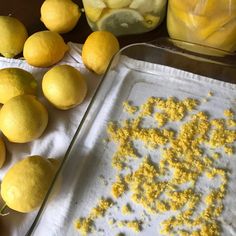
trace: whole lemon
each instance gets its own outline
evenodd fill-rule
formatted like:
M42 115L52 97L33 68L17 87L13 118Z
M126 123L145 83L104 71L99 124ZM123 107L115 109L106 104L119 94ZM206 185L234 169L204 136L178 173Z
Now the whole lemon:
M18 143L24 143L29 142L36 139L40 137L46 128L48 121L48 113L46 109L42 103L37 100L34 96L30 95L20 95L10 99L10 100L3 105L0 111L0 128L2 132L10 141Z
M117 39L112 33L105 31L98 31L91 33L86 40L83 46L82 51L82 60L86 67L98 74L103 74L106 70L112 57L113 57L115 53L119 51L119 43Z
M41 20L47 28L48 29L55 32L62 33L66 33L72 30L76 25L81 15L78 5L73 2L70 0L45 0L41 7Z
M8 207L19 212L25 213L30 212L38 208L42 203L48 191L54 177L57 167L54 162L49 161L51 160L40 156L29 156L20 161L16 163L8 170L3 179L1 185L1 195L3 199Z
M4 57L11 58L17 55L22 52L24 44L28 36L28 34L26 29L24 25L17 19L13 17L7 16L0 16L0 52Z
M86 81L82 74L78 70L71 66L67 65L58 65L49 70L44 76L42 82L42 89L45 97L56 107L60 109L65 110L74 107L79 104L83 101L86 95L87 91L87 86Z
M0 103L5 103L11 98L20 95L25 94L29 94L36 95L37 93L37 82L36 80L31 73L19 68L3 68L5 69L0 69Z
M5 162L6 158L6 151L5 144L2 138L0 138L0 169L2 167Z
M29 64L33 66L40 67L48 67L56 63L61 60L64 56L65 52L68 50L68 46L65 43L63 39L58 33L49 31L41 31L35 33L29 37L26 41L24 45L23 52L24 57Z

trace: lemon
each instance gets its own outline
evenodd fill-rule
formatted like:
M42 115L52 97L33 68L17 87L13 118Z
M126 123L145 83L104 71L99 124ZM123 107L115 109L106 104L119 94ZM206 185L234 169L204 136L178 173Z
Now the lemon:
M13 165L7 172L4 177L2 181L1 188L1 195L7 206L12 209L19 212L26 213L30 212L38 208L42 203L48 191L54 177L55 173L57 169L57 165L49 159L39 156L29 156L18 162Z
M105 14L100 19L97 23L98 29L99 30L109 31L116 35L127 34L131 33L140 29L140 31L141 32L144 30L140 28L140 23L141 25L144 20L143 16L137 11L132 9L123 8L125 9L114 9L110 10Z
M10 99L10 100L3 105L0 111L0 128L2 132L10 141L18 143L24 143L29 142L40 137L44 131L47 125L48 121L48 114L46 109L42 103L37 100L34 96L30 95L20 95Z
M168 3L168 8L170 5L179 10L190 12L190 13L195 11L196 6L199 4L199 0L193 0L191 1L187 0L169 0ZM205 2L202 4L200 2L200 5L204 5L207 3Z
M128 7L129 5L132 1L133 0L105 0L105 2L109 8L119 8Z
M5 144L2 138L0 138L0 168L4 165L6 158L6 151Z
M119 43L117 39L112 33L105 31L98 31L91 33L86 40L83 46L82 51L82 60L86 67L98 74L103 74L106 70L108 66L111 59L115 53L119 51Z
M85 0L87 1L83 1L83 4L86 15L89 20L93 22L96 22L99 18L100 17L103 10L104 9L107 7L103 0Z
M215 48L217 48L231 52L235 52L236 45L235 22L236 12L234 9L229 11L229 6L225 0L218 1L216 5L214 1L207 1L203 4L196 0L191 1L185 0L170 0L168 3L167 26L169 35L173 38L209 46ZM203 49L202 53L212 55L218 55L222 56L223 52L215 52L211 49ZM196 51L200 53L198 46L194 46L192 51Z
M106 8L107 7L103 0L86 0L82 2L84 3L82 4L84 4L88 5L94 8Z
M133 0L129 7L137 10L142 14L154 11L154 0L148 0L150 1L142 0Z
M70 0L45 0L41 7L41 20L47 28L47 29L60 33L66 33L72 30L76 25L81 15L80 9L79 9L78 5L73 2Z
M87 87L86 80L78 70L71 66L67 65L58 65L49 70L44 76L42 82L42 89L45 97L56 107L63 110L69 109L81 103L84 99L86 95L87 91Z
M58 33L49 31L41 31L35 33L29 37L26 41L24 45L23 52L24 57L29 64L33 66L40 67L48 67L58 62L63 58L65 53L68 49L68 47L65 43L63 39Z
M31 73L19 68L3 68L5 69L0 69L0 103L6 103L10 98L23 94L29 94L36 95L37 91L37 82L36 80Z
M162 13L165 9L166 4L166 0L148 0L150 1L142 0L133 0L131 4L129 6L130 8L138 10L141 14L152 13Z
M100 8L91 6L85 3L84 2L84 6L85 12L87 17L90 21L95 22L99 19L102 13L104 8Z
M226 51L231 52L235 52L236 50L236 21L235 19L228 22L228 23L223 26L225 27L220 28L206 39L205 44L216 48L219 48Z
M17 19L13 17L7 16L0 16L0 52L4 57L11 58L17 55L22 52L24 44L28 36L28 34L26 29L24 25Z

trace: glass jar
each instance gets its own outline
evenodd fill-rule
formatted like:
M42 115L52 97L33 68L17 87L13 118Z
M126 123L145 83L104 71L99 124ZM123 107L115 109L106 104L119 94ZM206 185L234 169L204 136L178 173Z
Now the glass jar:
M223 50L230 52L236 51L236 0L168 0L167 22L167 26L168 32L171 38L185 41L204 45Z
M167 0L83 0L84 9L88 23L93 31L102 30L110 31L117 36L121 35L136 34L147 32L152 30L158 26L162 21L165 16L166 12L166 4Z

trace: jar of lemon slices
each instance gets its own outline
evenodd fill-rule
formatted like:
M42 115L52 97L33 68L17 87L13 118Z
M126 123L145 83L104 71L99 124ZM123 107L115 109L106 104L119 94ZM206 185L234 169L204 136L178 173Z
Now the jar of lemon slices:
M83 0L83 3L87 20L90 26L93 31L102 30L111 31L115 36L133 34L137 34L150 31L157 27L162 21L165 16L166 12L166 6L167 0L103 0Z
M171 38L212 47L223 50L228 52L232 52L236 51L236 0L169 0L168 3L167 20L167 24L168 32Z

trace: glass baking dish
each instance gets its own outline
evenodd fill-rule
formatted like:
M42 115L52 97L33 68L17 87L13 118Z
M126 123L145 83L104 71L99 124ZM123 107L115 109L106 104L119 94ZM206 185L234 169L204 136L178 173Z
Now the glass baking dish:
M156 95L163 96L167 93L174 96L180 92L184 95L190 95L201 99L208 91L218 86L222 86L224 93L223 95L228 94L228 89L236 92L236 65L235 54L230 54L214 49L210 49L225 56L221 57L209 56L187 51L176 46L176 44L185 44L185 42L175 41L164 38L148 43L141 43L129 45L120 50L112 60L95 93L91 101L65 154L62 164L57 173L53 183L48 193L31 226L26 235L79 235L73 225L75 219L85 215L96 203L98 197L105 195L109 195L109 191L108 187L114 179L115 173L110 164L111 157L115 147L103 141L107 139L106 128L109 121L121 120L127 117L122 112L123 102L127 100L134 100L138 103L150 96ZM175 77L175 69L181 70L182 76L188 76L190 71L193 77L192 86L196 86L191 93L187 88L179 86L177 82L173 79L171 85L166 82L166 87L159 83L159 79L171 77ZM119 233L119 229L110 228L107 223L99 222L99 227L104 228L90 235L115 235ZM203 79L207 82L214 81L205 87L198 83L198 75L204 76ZM146 231L142 231L140 235L153 235L153 228L149 227ZM119 208L108 214L120 216ZM172 74L165 74L166 68L170 69ZM154 75L153 73L159 68L161 72ZM143 68L141 62L147 66L147 70ZM50 228L45 226L51 220ZM129 64L129 60L134 63L135 67ZM133 235L132 232L126 231L127 235ZM176 82L176 88L172 88ZM57 185L61 186L58 191ZM208 77L215 79L211 81ZM58 217L63 219L57 221ZM189 80L185 83L192 83ZM101 183L102 180L107 183Z

